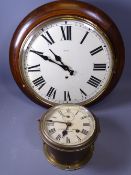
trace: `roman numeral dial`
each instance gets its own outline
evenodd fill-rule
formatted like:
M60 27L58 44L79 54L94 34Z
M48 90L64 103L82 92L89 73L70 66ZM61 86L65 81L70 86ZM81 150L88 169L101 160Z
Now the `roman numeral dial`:
M59 144L70 145L74 145L82 143L88 139L93 133L94 131L95 123L94 116L85 108L81 106L72 104L61 104L63 105L58 105L47 112L43 118L44 120L43 124L44 124L45 129L45 133L47 133L51 139L55 142Z
M102 34L91 24L78 19L73 19L71 18L67 19L65 18L57 19L53 21L49 21L45 24L40 26L33 34L25 45L25 49L20 54L25 56L22 63L24 72L24 78L32 92L38 97L35 98L39 99L44 103L51 105L66 103L72 103L83 104L85 105L93 101L105 91L110 79L112 73L113 63L111 59L112 53L108 42ZM70 142L72 137L65 136L65 140L66 142L66 137L70 138Z

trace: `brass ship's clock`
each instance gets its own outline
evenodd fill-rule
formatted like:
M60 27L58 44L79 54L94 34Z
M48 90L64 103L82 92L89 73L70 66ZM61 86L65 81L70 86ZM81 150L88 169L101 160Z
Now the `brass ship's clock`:
M40 128L41 136L43 140L44 144L44 148L45 154L49 162L56 166L63 169L70 170L78 169L79 168L87 162L89 161L92 156L94 148L94 143L96 139L99 132L99 125L98 121L95 117L90 111L83 107L78 105L70 104L61 104L63 105L56 106L51 108L47 113L43 114L40 120Z

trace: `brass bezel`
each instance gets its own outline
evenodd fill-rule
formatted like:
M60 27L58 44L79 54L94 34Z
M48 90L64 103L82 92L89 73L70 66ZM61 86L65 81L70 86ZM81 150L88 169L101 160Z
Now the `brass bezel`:
M100 132L100 128L99 123L94 114L84 107L80 105L74 104L63 104L53 107L51 107L47 112L43 114L40 120L39 125L40 134L43 141L45 143L51 147L57 150L68 152L72 152L72 150L75 151L79 151L87 148L93 143L94 143L97 137L99 132ZM43 123L45 119L46 114L52 111L57 109L58 108L62 106L76 106L80 107L86 111L90 113L94 120L95 124L94 132L93 133L89 139L79 144L75 145L63 145L55 142L51 139L50 138L46 133L45 130L45 128L43 128Z
M59 20L66 20L64 19L71 20L78 20L82 22L86 23L92 27L103 37L104 41L106 41L109 50L111 54L111 62L112 67L108 81L103 87L97 94L97 95L93 97L88 100L82 101L84 102L76 103L76 104L85 106L86 105L90 104L102 95L106 90L110 84L115 68L114 61L115 59L113 53L113 48L109 38L108 37L102 29L100 29L100 27L92 22L93 21L88 20L85 18L80 17L72 15L61 15L63 16L53 17L51 18L45 21L44 21L38 25L33 28L26 37L23 42L20 49L19 58L19 68L21 77L23 82L24 82L23 87L27 87L31 94L39 101L44 104L48 106L52 106L59 105L58 103L51 102L37 94L30 85L24 74L25 74L23 69L22 60L23 50L27 50L24 48L27 42L35 33L41 29L43 25L47 25L52 22Z

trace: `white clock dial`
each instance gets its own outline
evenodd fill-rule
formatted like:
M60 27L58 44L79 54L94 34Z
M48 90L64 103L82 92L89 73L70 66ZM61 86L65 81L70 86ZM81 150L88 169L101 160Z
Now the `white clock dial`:
M20 56L21 56L24 77L23 77L26 81L27 85L31 88L33 93L40 99L47 102L52 103L86 103L91 101L99 96L104 90L107 86L111 78L112 74L113 65L112 56L112 52L108 41L103 33L90 22L78 19L56 19L40 26L34 29L29 35L26 39L22 47Z
M78 145L88 141L89 139L93 134L95 130L95 121L93 115L87 110L81 106L73 105L60 105L52 110L46 114L42 123L43 123L43 126L45 134L48 138L49 139L56 143L63 145L67 145L72 146Z

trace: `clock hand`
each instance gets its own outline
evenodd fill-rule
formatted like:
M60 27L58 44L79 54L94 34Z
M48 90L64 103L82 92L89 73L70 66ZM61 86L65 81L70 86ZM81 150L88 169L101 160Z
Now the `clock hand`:
M68 66L59 64L54 61L47 56L43 55L43 53L41 52L36 51L32 50L29 51L32 52L36 54L42 58L46 61L52 62L53 63L59 66L66 71L70 72L70 75L73 75L74 71L69 69L69 67Z
M73 129L71 130L77 132L75 133L79 133L82 132L78 129Z
M67 132L68 128L73 124L69 122L67 122L67 124L66 129L62 131L62 133L63 137L68 134L68 130Z
M32 52L44 59L46 61L48 61L58 65L61 66L61 65L52 60L47 56L43 55L43 53L38 51L32 50L29 51Z
M55 57L55 60L59 62L63 65L65 64L61 61L61 57L57 55L50 49L49 49Z
M49 120L45 120L48 122L53 122L65 124L67 125L67 122L57 121Z
M64 66L67 68L70 73L70 75L74 75L74 70L71 70L68 66L63 63L61 57L57 55L50 49L49 49L55 57L55 60L59 62Z

